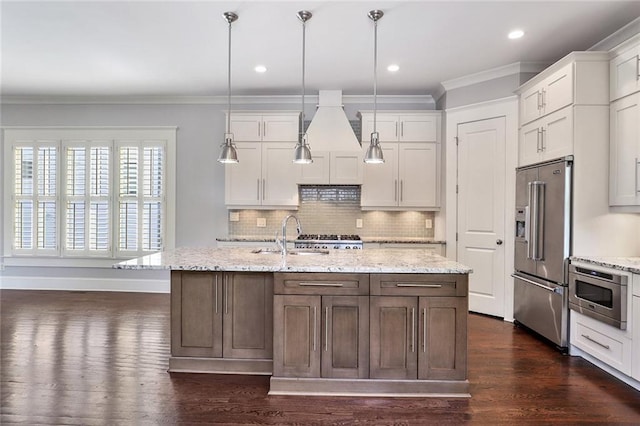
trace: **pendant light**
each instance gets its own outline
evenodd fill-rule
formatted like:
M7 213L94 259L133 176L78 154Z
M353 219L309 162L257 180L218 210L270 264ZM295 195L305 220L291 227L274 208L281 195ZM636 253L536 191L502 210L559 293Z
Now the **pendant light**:
M309 164L313 162L312 156L310 150L307 139L307 135L304 129L305 85L305 56L306 34L306 21L312 17L312 13L308 11L302 10L297 13L298 18L302 23L302 92L301 90L302 98L301 113L300 117L299 138L295 148L294 158L293 162L299 164Z
M222 15L228 24L228 88L227 86L228 107L226 127L226 132L224 136L224 142L221 146L222 149L219 157L217 161L221 163L228 164L238 163L237 151L234 143L233 142L233 135L230 131L231 101L231 24L238 19L238 14L231 12L226 12Z
M384 163L383 152L379 143L379 135L376 128L377 93L377 21L385 14L380 10L373 10L368 13L368 17L374 22L374 100L373 123L373 131L371 134L370 145L366 152L364 159L364 162L370 164L377 164Z

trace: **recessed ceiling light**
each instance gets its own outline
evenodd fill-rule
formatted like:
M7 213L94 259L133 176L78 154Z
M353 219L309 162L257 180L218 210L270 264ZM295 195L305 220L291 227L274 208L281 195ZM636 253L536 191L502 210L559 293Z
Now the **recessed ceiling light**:
M396 64L392 64L387 67L387 69L388 71L393 72L397 72L399 70L399 66Z
M509 39L518 39L524 36L524 31L517 29L519 30L514 30L509 33L508 36Z
M259 65L254 68L255 72L259 73L263 73L267 71L267 70L266 66L262 65Z

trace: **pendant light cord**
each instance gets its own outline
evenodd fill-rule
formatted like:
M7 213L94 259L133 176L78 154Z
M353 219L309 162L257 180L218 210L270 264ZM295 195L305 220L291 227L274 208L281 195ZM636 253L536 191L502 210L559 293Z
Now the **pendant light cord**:
M227 129L227 133L230 133L230 127L231 105L231 30L232 22L233 21L229 20L228 25L228 100Z
M304 111L305 105L305 68L306 46L306 21L302 20L302 73L302 82L301 95L302 103L301 108L300 129L300 133L301 137L305 133L304 126L304 119L305 115Z
M377 133L376 126L377 100L377 18L374 22L374 101L373 124L373 133Z

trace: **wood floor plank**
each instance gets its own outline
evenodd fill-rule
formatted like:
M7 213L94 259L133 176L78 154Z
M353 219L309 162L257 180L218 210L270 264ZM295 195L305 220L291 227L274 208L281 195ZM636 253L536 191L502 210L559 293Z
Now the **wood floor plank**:
M469 375L471 398L370 398L267 396L269 376L252 376L167 373L170 346L169 331L169 295L161 294L2 290L0 294L0 424L76 424L80 425L131 424L384 424L410 425L443 424L640 424L640 393L581 359L562 355L513 325L496 319L475 315L469 316Z

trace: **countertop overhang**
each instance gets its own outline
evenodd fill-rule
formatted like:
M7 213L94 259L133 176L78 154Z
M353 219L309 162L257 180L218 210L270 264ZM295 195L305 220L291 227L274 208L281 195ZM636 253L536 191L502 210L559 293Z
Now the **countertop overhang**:
M156 269L161 270L217 271L278 272L306 272L379 273L457 274L467 274L472 272L471 268L433 253L429 250L415 249L336 250L331 250L327 255L296 256L292 255L283 256L279 254L255 254L248 248L208 248L182 247L173 250L165 251L118 263L112 266L117 269L142 270Z
M633 273L640 274L640 257L619 257L597 256L570 256L571 261L586 263L599 266L616 269Z

